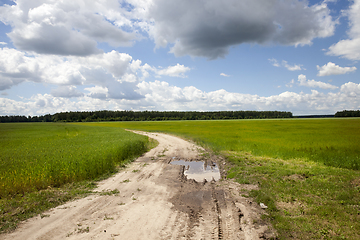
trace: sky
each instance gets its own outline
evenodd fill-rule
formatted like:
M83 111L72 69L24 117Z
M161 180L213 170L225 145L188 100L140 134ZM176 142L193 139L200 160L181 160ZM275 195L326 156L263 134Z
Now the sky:
M68 111L122 110L145 111L237 111L245 110L266 111L289 111L296 115L331 114L344 110L359 110L360 103L360 0L153 0L0 0L0 115L15 115L36 116Z

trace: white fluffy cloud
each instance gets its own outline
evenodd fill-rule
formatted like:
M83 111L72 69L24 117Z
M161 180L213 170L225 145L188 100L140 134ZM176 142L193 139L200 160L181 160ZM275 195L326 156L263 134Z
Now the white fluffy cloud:
M68 57L62 57L51 55L43 55L39 54L29 55L14 49L0 48L0 90L10 89L12 87L25 81L29 81L48 84L54 84L60 86L56 89L52 90L51 94L56 97L72 98L84 95L76 89L76 86L96 86L86 88L90 92L89 97L104 99L127 99L131 100L144 98L136 92L138 82L143 80L149 76L149 72L152 72L159 76L186 77L185 73L191 70L190 68L179 64L159 70L146 64L142 64L141 60L134 60L130 55L114 51L83 57L74 56Z
M310 93L298 93L286 91L278 95L266 97L248 94L234 93L223 90L219 90L210 92L204 92L192 86L181 88L169 85L167 82L161 81L148 82L142 81L137 84L137 93L143 96L143 98L137 99L105 99L109 89L98 87L85 89L93 94L98 94L97 98L87 95L74 99L59 97L55 97L49 94L38 94L28 99L21 101L16 101L5 98L0 98L0 115L19 114L28 115L35 115L59 112L64 111L91 111L104 109L117 110L141 110L145 109L162 110L188 110L205 111L228 110L276 110L291 111L295 114L327 114L346 109L356 109L360 108L360 99L356 96L360 96L360 84L349 82L341 86L337 92L322 93L312 89ZM104 98L99 97L102 93Z
M289 65L288 62L283 60L282 63L282 65L290 71L293 71L302 70L301 65L293 64L295 65Z
M272 58L273 59L268 59L271 64L276 67L280 67L282 66L286 68L290 71L295 71L304 69L302 67L302 65L298 64L296 64L292 65L288 64L288 62L284 60L280 64L276 59Z
M103 52L97 48L97 42L106 42L113 46L129 46L138 37L135 31L128 32L123 30L122 27L131 25L131 20L126 18L126 10L121 7L120 2L113 0L102 1L98 0L87 1L81 0L64 1L46 0L39 1L17 0L13 6L5 5L0 7L0 21L12 26L12 30L8 35L19 50L32 51L38 53L64 55L73 55L84 56Z
M328 83L320 82L322 81L308 80L306 79L306 75L300 74L298 77L298 81L300 86L303 86L313 88L329 89L333 89L332 90L339 88L336 86L332 85Z
M333 45L329 47L327 54L331 55L340 56L352 60L360 60L360 13L359 15L360 9L360 0L354 0L352 5L348 10L343 13L348 17L349 21L350 30L348 32L348 39L344 39Z
M59 97L78 97L82 94L75 90L74 86L85 85L92 85L109 88L107 97L112 98L127 98L131 99L138 98L142 97L135 92L136 88L136 83L140 80L142 73L147 70L142 69L141 61L132 59L130 55L114 51L107 53L99 54L88 57L69 57L65 58L51 55L28 55L14 49L0 48L0 90L10 89L13 86L25 81L54 84L60 86L58 89L52 91L52 95Z
M149 32L158 47L164 47L172 43L171 52L178 56L188 55L205 57L212 59L225 56L230 46L246 43L291 45L311 45L313 38L333 36L336 23L330 15L330 11L325 3L312 6L307 6L308 2L296 0L288 1L270 0L266 1L260 0L229 0L225 1L215 0L175 0L171 1L165 0L154 0L150 8L147 17L154 23L149 28Z
M224 73L220 73L220 76L226 77L230 77L230 75Z
M191 70L190 68L183 65L178 64L174 66L169 66L168 68L159 70L157 72L158 75L163 76L161 75L175 77L180 77L184 78L186 77L185 73Z
M341 66L334 64L336 63L329 62L328 63L321 67L318 64L317 66L318 72L317 76L321 76L338 75L345 74L347 73L356 71L358 69L355 67L339 67Z
M10 89L13 86L21 83L27 80L30 80L35 82L39 82L42 74L39 74L39 65L35 59L27 57L25 53L12 49L4 48L0 48L0 90Z

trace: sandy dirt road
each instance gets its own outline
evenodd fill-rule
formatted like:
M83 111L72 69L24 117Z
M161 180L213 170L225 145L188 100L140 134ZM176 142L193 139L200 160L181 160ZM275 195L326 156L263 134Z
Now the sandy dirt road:
M17 230L10 234L0 235L0 239L98 239L269 239L275 236L271 227L265 224L261 219L261 215L266 213L257 204L246 198L242 197L240 193L245 189L257 187L249 185L242 185L226 180L206 182L197 182L184 176L184 167L168 164L174 159L180 159L188 161L197 161L205 158L208 163L212 161L217 163L221 168L224 160L204 154L204 150L193 144L176 137L164 134L137 132L155 139L159 142L158 146L139 158L125 169L112 177L99 183L97 192L111 192L116 193L107 195L96 193L83 199L73 201L53 209L45 213L43 218L37 216L21 224Z

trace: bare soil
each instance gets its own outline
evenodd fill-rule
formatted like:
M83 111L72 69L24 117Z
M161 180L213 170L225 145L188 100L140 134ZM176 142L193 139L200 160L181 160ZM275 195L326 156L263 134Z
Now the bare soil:
M224 176L225 161L218 157L210 154L204 154L205 150L193 144L179 138L165 134L155 133L135 132L146 135L158 141L159 145L132 163L124 170L110 178L99 183L96 193L83 199L70 202L24 222L19 227L15 232L0 236L1 239L107 239L252 239L270 239L276 237L275 230L261 219L261 215L267 213L256 203L240 194L258 187L253 185L242 185L223 178L217 182L198 182L187 179L183 172L184 167L168 164L173 159L192 161L202 160L216 162Z

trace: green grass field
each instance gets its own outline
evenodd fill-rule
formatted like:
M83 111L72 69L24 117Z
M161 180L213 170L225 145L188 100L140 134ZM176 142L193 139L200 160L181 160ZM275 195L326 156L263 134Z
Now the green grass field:
M0 197L17 194L21 194L51 187L58 187L67 183L85 180L92 180L104 174L116 171L116 166L129 159L139 155L146 151L148 141L147 137L136 135L119 128L99 127L92 127L79 125L56 123L16 123L14 124L0 124Z
M263 202L269 207L264 218L272 223L279 233L279 239L360 239L360 118L351 119L296 119L252 120L198 121L134 122L110 122L58 124L53 123L23 124L0 124L0 173L2 194L7 195L60 185L64 182L78 181L101 174L98 169L108 172L114 171L114 165L119 164L117 160L141 153L145 149L147 139L141 136L136 137L122 129L134 129L148 131L166 132L193 140L199 144L225 157L228 162L228 177L242 184L257 184L260 190L244 191L238 194L253 197L258 203ZM65 201L64 193L78 189L83 192L84 183L78 187L65 188L59 192L50 189L22 196L18 194L8 201L0 200L1 221L4 226L14 225L10 217L18 211L27 211L27 206L32 204L34 209L39 208L39 202L46 203L47 198L58 199L58 203ZM90 186L94 184L85 183Z
M267 213L263 217L271 222L278 232L280 239L360 239L360 130L360 119L294 119L278 120L194 121L142 122L88 123L86 125L108 126L151 131L167 132L190 139L226 157L229 163L228 178L232 178L242 184L257 184L261 189L249 191L244 190L240 194L253 197L258 203L262 202L268 206Z
M273 120L237 120L215 121L177 121L155 122L127 122L105 123L83 123L88 125L122 127L123 128L136 129L148 131L161 131L175 134L192 139L215 151L245 151L257 156L266 156L274 158L289 159L299 158L319 162L329 166L360 170L360 119L290 119L277 119Z

